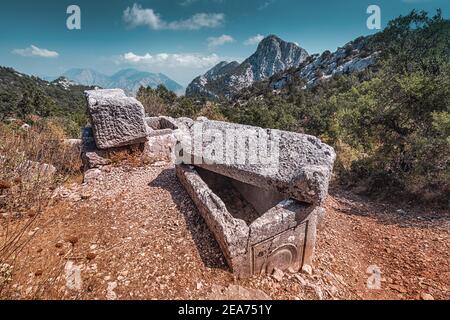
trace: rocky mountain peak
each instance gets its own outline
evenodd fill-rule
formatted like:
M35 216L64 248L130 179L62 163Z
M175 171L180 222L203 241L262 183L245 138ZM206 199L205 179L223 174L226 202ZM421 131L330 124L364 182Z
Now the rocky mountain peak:
M248 59L243 63L249 63L252 67L255 78L256 81L260 81L268 78L281 71L294 67L298 67L303 62L304 62L309 55L306 50L293 43L285 41L274 35L270 35L261 41L256 52Z
M211 78L215 76L219 76L225 74L229 71L231 71L239 66L239 63L235 61L231 62L231 63L226 61L222 61L214 67L207 72L206 75L209 78Z
M265 47L270 45L279 44L285 41L282 40L282 39L275 35L271 35L267 36L259 43L257 51L261 49L261 47Z
M374 65L378 58L380 52L373 52L367 45L369 37L360 37L339 48L334 52L328 50L320 54L309 55L307 51L295 43L285 41L275 35L269 35L260 42L255 53L245 60L242 64L222 62L202 76L195 79L188 87L186 92L186 96L201 96L213 99L225 98L230 99L242 90L251 86L256 82L264 81L270 79L270 86L276 90L282 89L290 82L295 79L303 79L306 83L305 88L313 86L334 76L347 73L355 73L363 71Z
M255 53L247 59L241 65L237 62L221 62L203 75L195 79L188 87L186 91L186 96L205 96L209 98L230 97L234 94L258 81L267 79L280 72L291 68L300 66L309 56L306 50L293 43L285 41L274 35L269 35L261 41Z
M261 41L258 46L257 51L263 51L267 48L281 48L294 47L302 49L296 43L288 42L283 40L279 37L275 35L270 35L261 40Z

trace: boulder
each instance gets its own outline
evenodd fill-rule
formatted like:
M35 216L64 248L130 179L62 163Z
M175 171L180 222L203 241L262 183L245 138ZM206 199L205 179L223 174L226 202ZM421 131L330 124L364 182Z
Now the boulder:
M89 184L95 181L99 180L102 175L102 171L99 169L89 169L91 170L86 171L84 175L84 182L85 184Z
M56 174L57 170L55 166L48 164L30 160L13 158L14 166L14 171L19 174L21 179L28 182L34 181L45 182L51 182ZM10 160L12 159L8 159L4 156L0 155L0 166L7 165Z
M96 144L99 149L106 149L120 147L147 142L148 128L145 119L145 113L143 105L135 98L127 97L122 89L108 89L106 90L91 90L85 92L87 98L88 110L90 116L94 136Z
M277 130L266 129L223 122L201 119L201 121L187 122L182 127L181 134L177 135L178 141L176 153L178 163L190 164L242 182L268 190L277 192L300 201L320 206L326 198L336 156L333 148L321 142L321 140L313 136Z

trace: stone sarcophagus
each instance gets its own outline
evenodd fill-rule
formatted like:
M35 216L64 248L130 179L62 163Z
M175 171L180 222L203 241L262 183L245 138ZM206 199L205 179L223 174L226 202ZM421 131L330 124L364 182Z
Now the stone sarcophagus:
M275 269L285 270L289 268L298 271L305 265L312 266L316 240L317 226L324 214L323 204L328 192L328 186L335 159L335 151L315 137L276 130L269 130L214 121L203 120L192 122L185 122L181 131L182 135L178 137L177 162L177 176L193 200L218 242L230 267L237 276L242 277L263 274L272 274ZM255 149L252 143L260 146Z

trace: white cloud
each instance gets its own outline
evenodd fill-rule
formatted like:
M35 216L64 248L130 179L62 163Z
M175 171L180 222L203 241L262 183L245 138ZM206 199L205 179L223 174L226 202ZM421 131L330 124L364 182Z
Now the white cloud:
M207 39L209 48L213 48L224 45L227 43L231 43L235 42L234 38L232 36L226 35L221 35L223 36L215 37L210 37Z
M59 53L55 51L51 51L47 49L43 49L33 45L29 47L24 49L16 49L11 52L15 54L25 57L36 57L51 58L55 58L59 57Z
M198 1L199 0L185 0L179 3L181 4L179 5L184 6L188 6Z
M177 67L185 68L200 69L209 68L215 65L221 61L221 58L216 54L207 55L195 54L177 54L161 53L153 55L149 53L142 55L138 55L132 52L121 55L119 62L140 66L148 67L169 68L179 68Z
M215 28L223 25L226 16L222 13L198 13L187 19L169 22L162 19L160 15L150 8L147 9L136 3L131 7L127 7L123 14L123 19L128 26L131 27L146 26L154 30L198 30L202 28Z
M264 38L264 36L260 34L257 34L257 35L248 39L244 42L244 44L249 46L251 45L255 45L260 43Z
M270 6L271 5L276 1L274 0L267 0L261 4L258 8L258 10L263 10Z

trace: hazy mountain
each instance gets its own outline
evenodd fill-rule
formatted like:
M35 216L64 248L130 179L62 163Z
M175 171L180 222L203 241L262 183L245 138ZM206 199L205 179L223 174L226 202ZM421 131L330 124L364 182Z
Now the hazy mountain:
M63 77L83 85L96 86L104 88L120 88L125 90L128 94L135 95L137 92L140 86L156 88L158 85L163 84L170 90L178 93L184 88L176 82L165 75L160 73L156 74L154 73L144 72L133 69L128 69L122 70L110 76L103 74L91 69L70 69L62 75Z
M63 77L84 85L94 86L107 87L110 81L108 76L91 69L71 69L67 71L61 76Z
M309 57L307 51L295 44L284 41L277 36L271 35L262 40L254 54L247 59L241 64L236 62L228 63L223 61L205 74L195 79L188 87L186 91L186 96L205 96L209 98L230 97L244 88L251 86L255 82L267 79L277 73L290 68L297 67Z
M110 88L116 87L124 89L130 93L136 94L141 86L147 87L148 86L155 88L159 85L163 84L170 90L174 92L179 93L183 88L182 86L167 76L161 73L156 74L147 72L143 72L133 69L126 69L120 71L116 73L110 77Z

